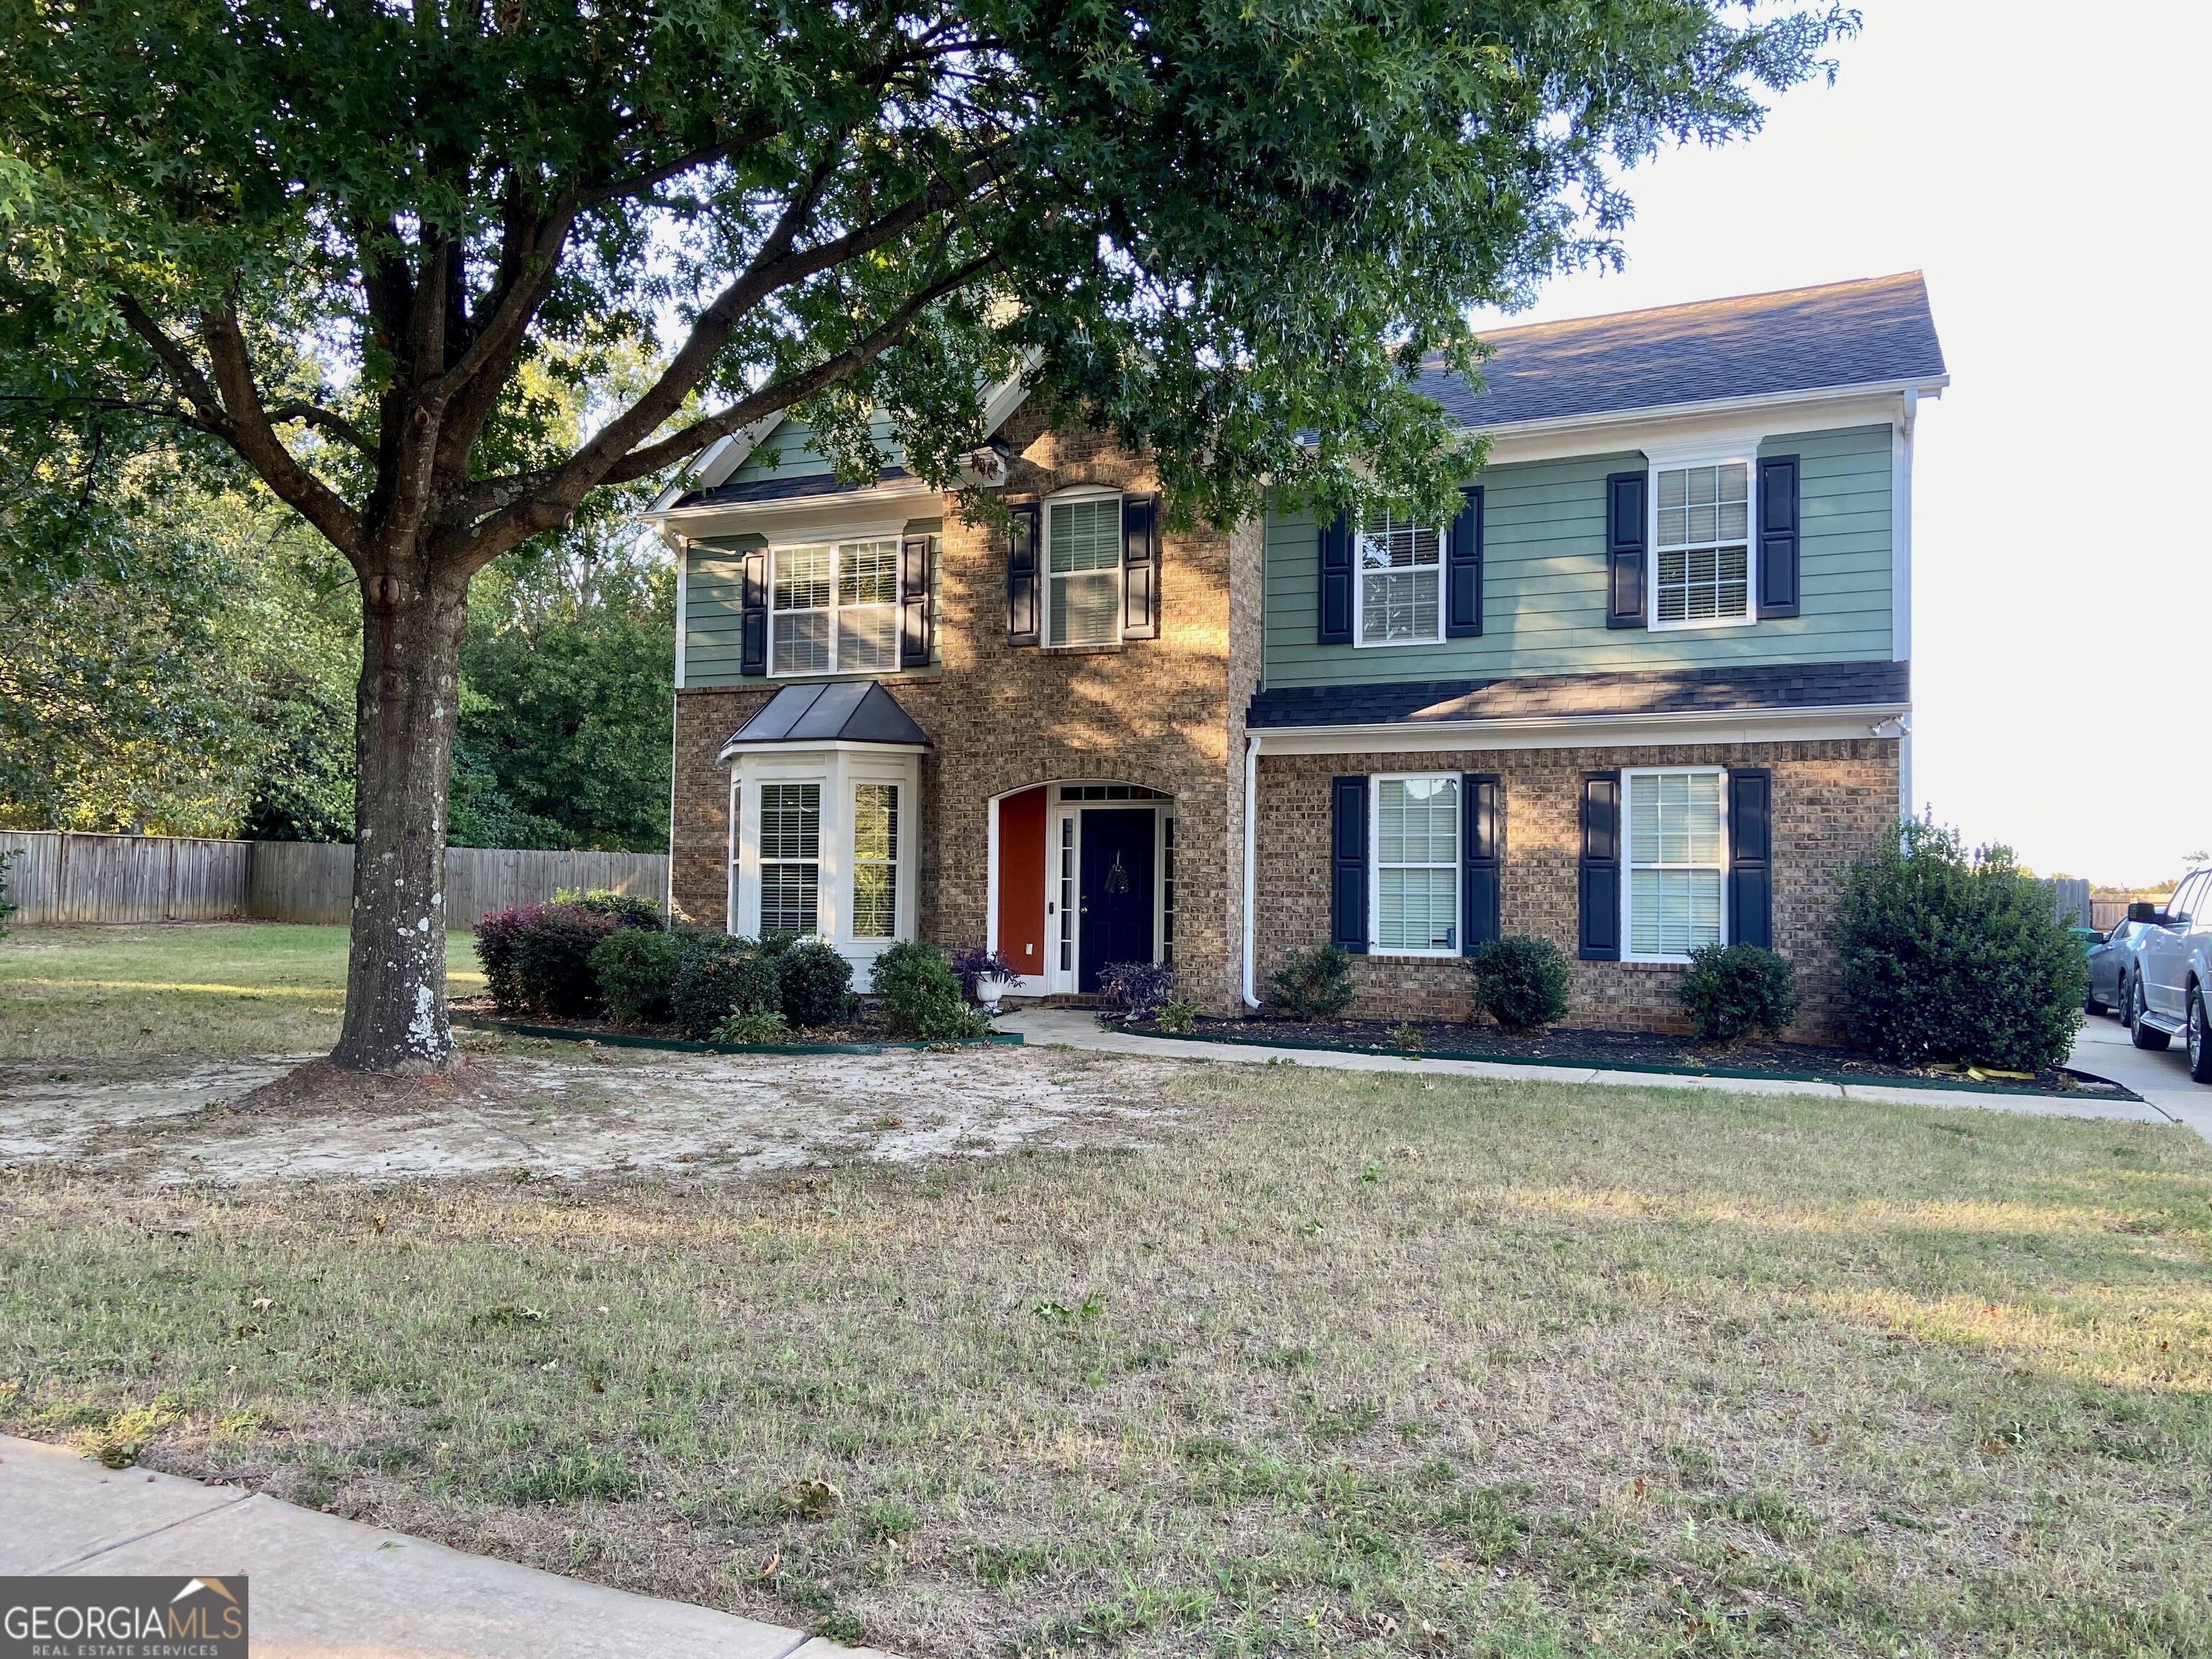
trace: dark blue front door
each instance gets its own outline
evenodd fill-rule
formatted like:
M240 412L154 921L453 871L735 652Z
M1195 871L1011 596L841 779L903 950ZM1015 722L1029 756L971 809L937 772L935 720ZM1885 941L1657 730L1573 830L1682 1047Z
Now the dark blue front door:
M1079 890L1079 991L1097 992L1100 966L1110 963L1152 960L1154 952L1156 813L1151 810L1085 809L1081 815Z

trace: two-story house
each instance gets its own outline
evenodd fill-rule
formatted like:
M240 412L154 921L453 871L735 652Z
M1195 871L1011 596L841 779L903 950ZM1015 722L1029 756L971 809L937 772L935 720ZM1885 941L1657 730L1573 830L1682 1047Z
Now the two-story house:
M1481 390L1437 371L1433 395L1492 448L1450 523L1318 521L1297 513L1187 535L1164 532L1152 469L1007 386L988 410L1007 525L975 525L905 470L887 434L879 477L859 488L837 482L796 419L725 442L652 515L680 557L672 899L683 913L741 932L819 932L866 967L888 941L911 936L1003 949L1035 994L1090 992L1104 962L1171 959L1185 995L1217 1012L1253 1005L1285 952L1333 939L1354 953L1362 1009L1459 1015L1470 1006L1462 957L1500 933L1548 934L1576 959L1570 1019L1608 1026L1675 1024L1674 983L1691 949L1714 939L1770 943L1799 965L1810 1036L1834 1026L1835 972L1823 933L1844 871L1910 806L1911 477L1917 404L1947 384L1923 284L1917 274L1497 331Z

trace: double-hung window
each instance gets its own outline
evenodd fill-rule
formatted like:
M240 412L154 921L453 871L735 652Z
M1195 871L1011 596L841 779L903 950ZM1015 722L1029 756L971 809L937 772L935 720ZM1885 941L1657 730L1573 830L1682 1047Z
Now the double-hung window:
M817 782L790 783L769 782L759 787L760 933L810 936L819 931L822 784Z
M1381 777L1375 781L1373 947L1386 952L1449 955L1458 949L1461 811L1459 776Z
M890 783L863 783L854 786L853 860L853 900L851 933L855 939L892 939L896 931L899 839L899 785Z
M1047 504L1048 643L1051 647L1096 646L1116 642L1121 635L1122 498L1116 495L1054 501Z
M770 624L770 669L776 675L887 672L899 665L900 544L896 538L774 548Z
M1679 961L1699 946L1723 942L1727 846L1724 773L1717 769L1673 769L1625 773L1627 869L1626 935L1629 959Z
M1442 638L1441 617L1443 536L1439 530L1380 511L1368 518L1358 538L1358 641L1364 646L1433 641Z
M1750 464L1741 459L1657 469L1655 483L1653 626L1661 629L1747 622L1753 619L1749 571Z

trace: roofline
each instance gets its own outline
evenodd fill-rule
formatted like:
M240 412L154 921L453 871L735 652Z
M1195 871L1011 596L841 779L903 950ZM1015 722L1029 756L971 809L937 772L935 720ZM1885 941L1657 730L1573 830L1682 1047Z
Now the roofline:
M817 753L834 751L864 753L913 754L934 746L927 742L915 743L842 739L776 738L738 742L734 737L721 746L715 759L718 764L741 755L765 753Z
M827 488L817 493L774 497L758 501L715 503L709 501L663 509L658 506L638 515L641 521L681 532L685 524L706 518L747 518L799 508L817 508L825 502L865 506L942 495L942 492L915 477L852 489ZM823 475L834 485L834 475Z
M1926 287L1924 267L1915 269L1831 282L1798 284L1778 289L1686 301L1650 307L1632 307L1607 313L1583 313L1571 317L1512 324L1486 331L1477 328L1477 337L1486 341L1506 335L1526 334L1537 331L1608 322L1632 317L1649 317L1711 307L1739 305L1788 295L1832 292L1839 289L1892 284L1910 278Z
M1248 734L1261 744L1261 752L1311 754L1362 751L1641 745L1651 744L1663 729L1682 728L1685 741L1715 742L1862 737L1873 735L1872 727L1911 713L1909 699L1866 703L1449 720L1410 720L1352 725L1247 726Z
M1460 422L1460 431L1474 436L1538 435L1632 424L1687 416L1747 412L1797 404L1874 396L1901 396L1909 392L1936 398L1951 383L1948 372L1937 375L1850 383L1739 397L1638 406L1625 410L1493 423Z

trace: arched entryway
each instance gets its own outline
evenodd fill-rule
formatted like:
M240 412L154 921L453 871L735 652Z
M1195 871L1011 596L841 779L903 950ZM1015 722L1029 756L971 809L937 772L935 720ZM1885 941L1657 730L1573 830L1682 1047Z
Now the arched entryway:
M1146 787L1114 781L1079 779L1046 783L1000 796L992 804L991 934L1032 995L1096 992L1101 967L1119 961L1169 962L1173 958L1175 921L1175 821L1173 797Z

